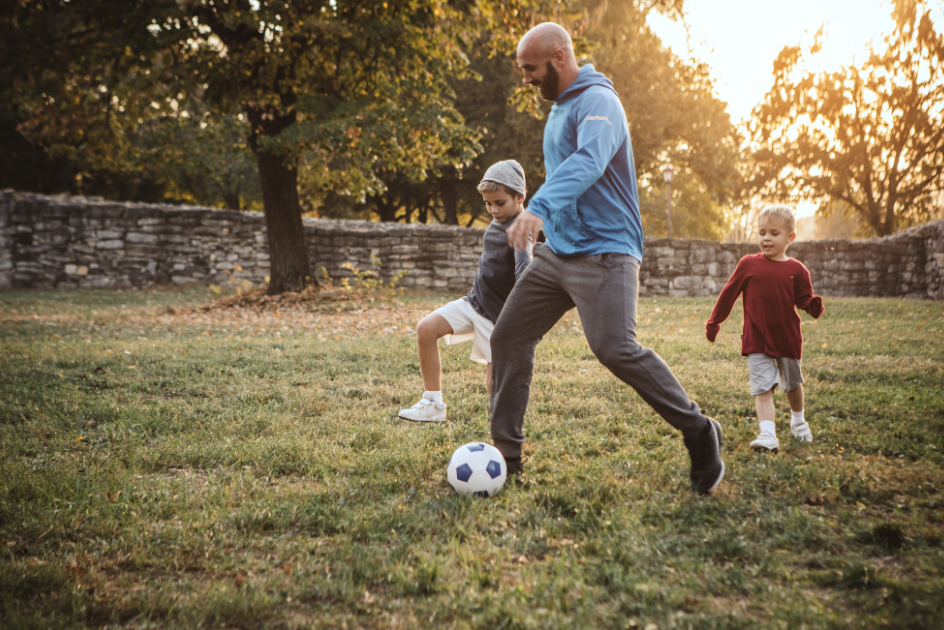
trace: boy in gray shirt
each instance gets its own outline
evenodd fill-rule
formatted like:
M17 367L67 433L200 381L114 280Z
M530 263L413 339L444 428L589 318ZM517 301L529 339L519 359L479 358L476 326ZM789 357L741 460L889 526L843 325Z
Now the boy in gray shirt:
M493 164L486 172L478 188L493 219L483 236L483 249L473 286L467 296L449 303L426 316L417 324L417 342L421 373L425 390L421 399L409 409L400 409L399 418L417 422L443 422L446 418L446 405L443 401L441 387L441 360L437 341L440 337L447 337L447 344L473 340L471 359L486 366L486 387L491 396L491 358L490 339L493 327L516 281L532 259L533 243L525 251L517 252L508 245L507 229L512 225L523 208L526 192L525 174L520 164L512 159Z

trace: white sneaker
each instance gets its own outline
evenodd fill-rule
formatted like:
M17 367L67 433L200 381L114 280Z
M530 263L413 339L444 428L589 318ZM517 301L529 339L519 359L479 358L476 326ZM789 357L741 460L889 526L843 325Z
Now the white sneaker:
M750 443L750 447L754 450L760 451L767 450L776 453L779 451L779 442L777 438L774 434L765 431L760 434L757 439Z
M812 442L813 438L809 424L805 421L801 424L796 425L790 424L790 431L793 438L803 442Z
M423 399L408 409L401 409L398 414L400 418L416 422L444 422L446 419L446 403L436 403L427 399Z

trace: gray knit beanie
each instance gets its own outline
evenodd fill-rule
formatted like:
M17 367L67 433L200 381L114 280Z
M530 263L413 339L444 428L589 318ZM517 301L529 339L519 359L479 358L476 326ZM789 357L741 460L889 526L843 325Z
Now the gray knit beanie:
M526 193L526 182L524 170L518 162L514 160L506 160L495 163L487 169L482 181L489 181L499 183L516 192L525 195Z

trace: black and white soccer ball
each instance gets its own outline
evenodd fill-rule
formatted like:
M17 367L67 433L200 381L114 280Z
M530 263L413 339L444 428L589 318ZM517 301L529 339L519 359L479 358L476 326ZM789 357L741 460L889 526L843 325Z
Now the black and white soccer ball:
M507 477L507 465L501 453L494 446L482 443L474 442L459 447L452 456L447 467L447 478L450 485L458 494L474 494L478 496L489 497L495 495L502 487Z

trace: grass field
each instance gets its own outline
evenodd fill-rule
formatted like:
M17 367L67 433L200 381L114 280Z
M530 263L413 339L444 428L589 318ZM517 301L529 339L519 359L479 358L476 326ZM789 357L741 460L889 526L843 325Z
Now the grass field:
M944 608L944 303L831 298L819 323L804 315L807 412L816 439L809 445L790 441L785 397L777 395L780 454L752 454L747 445L756 432L745 361L739 357L740 311L736 311L713 346L702 338L712 299L641 299L639 338L665 358L694 399L724 426L727 476L715 497L698 498L689 491L687 456L679 436L593 359L573 312L539 346L533 396L528 410L524 481L487 500L455 496L444 480L447 460L457 445L489 438L484 369L468 360L469 345L443 347L444 383L451 419L444 426L414 426L395 417L422 392L412 332L418 317L454 296L431 294L342 301L264 311L197 308L216 297L204 289L173 292L0 292L0 628L641 628L943 628Z

